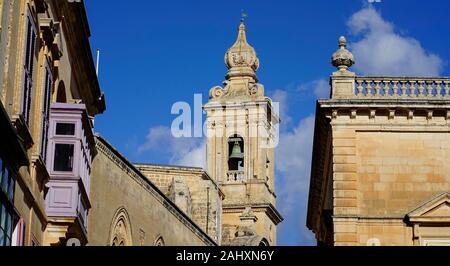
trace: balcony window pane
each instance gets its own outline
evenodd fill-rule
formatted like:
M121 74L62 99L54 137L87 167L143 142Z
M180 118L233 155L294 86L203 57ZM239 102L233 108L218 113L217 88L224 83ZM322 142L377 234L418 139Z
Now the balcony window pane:
M10 181L9 178L9 173L7 168L4 168L3 170L3 174L1 175L3 175L1 187L2 190L6 195L8 191L8 186Z
M0 186L1 186L3 179L3 161L0 157Z
M7 209L4 203L5 202L0 202L0 246L10 246L11 244L12 229L13 223L13 219L12 221L13 215L11 211L12 210Z
M73 168L74 146L73 144L56 144L55 146L54 167L54 171L65 172L72 172Z
M56 128L56 135L71 136L75 135L75 124L69 123L57 123Z
M6 167L6 165L4 165L2 169L0 174L2 178L1 179L0 187L0 191L2 191L6 194L7 193L8 181L8 171Z
M6 218L5 220L6 215L6 211L5 207L1 201L0 203L0 228L5 228L5 224Z
M5 246L4 239L5 239L5 235L2 229L0 227L0 246Z
M8 199L12 202L14 198L15 181L15 180L10 172L9 182L10 180L9 184L8 193Z
M12 233L12 217L10 213L8 212L7 211L5 216L6 218L6 222L4 230L7 236L10 236Z
M6 226L6 209L4 205L0 202L0 230L4 230L4 229Z

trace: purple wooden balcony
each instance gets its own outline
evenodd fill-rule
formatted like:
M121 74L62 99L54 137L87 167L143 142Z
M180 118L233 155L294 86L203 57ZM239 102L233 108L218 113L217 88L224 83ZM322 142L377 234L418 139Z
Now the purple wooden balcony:
M87 228L87 216L89 208L91 207L89 198L91 165L93 157L95 154L95 144L92 121L87 114L85 104L80 104L54 103L51 107L49 137L47 159L47 167L50 174L50 179L46 186L50 189L46 196L46 208L47 216L53 218L74 218L79 219L81 225Z

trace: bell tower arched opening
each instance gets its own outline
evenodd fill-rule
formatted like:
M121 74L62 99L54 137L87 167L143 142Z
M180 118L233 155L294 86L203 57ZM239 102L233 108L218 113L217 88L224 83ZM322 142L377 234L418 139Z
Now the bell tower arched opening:
M245 164L244 155L244 139L240 136L236 134L234 135L228 139L228 149L229 153L228 160L228 170L231 171L244 171L244 162Z

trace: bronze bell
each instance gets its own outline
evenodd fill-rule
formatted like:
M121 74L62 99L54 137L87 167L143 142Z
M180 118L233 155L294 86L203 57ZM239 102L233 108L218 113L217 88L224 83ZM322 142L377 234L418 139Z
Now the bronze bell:
M234 144L231 155L230 154L230 159L242 159L244 158L244 154L243 153L240 145L238 141L237 140Z

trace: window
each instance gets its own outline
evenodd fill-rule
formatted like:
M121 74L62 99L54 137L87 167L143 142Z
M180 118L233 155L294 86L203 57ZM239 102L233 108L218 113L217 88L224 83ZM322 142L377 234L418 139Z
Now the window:
M15 183L15 179L13 177L10 171L3 161L0 158L0 166L1 164L0 173L0 180L1 194L2 192L11 203L13 200Z
M48 141L48 134L49 124L51 93L53 81L52 73L51 73L50 69L47 64L45 68L44 87L44 94L42 114L42 125L41 148L41 156L43 159L45 163L46 161Z
M110 230L110 246L133 246L132 240L131 233L131 225L127 211L123 207L117 210L115 215L111 224L112 226Z
M3 181L3 169L2 171L3 167L3 163L4 164L2 159L0 157L0 187L2 187Z
M88 209L85 205L82 197L80 193L78 196L78 210L79 214L78 214L81 221L86 230L87 228L87 219Z
M10 184L8 169L6 167L1 170L2 178L1 188L3 193L6 193L4 194L8 195L9 187L9 182Z
M54 168L54 171L63 172L72 172L73 168L74 146L73 144L55 144Z
M154 246L165 246L165 242L162 236L161 236L157 237L157 238L154 243Z
M75 135L75 124L71 123L57 123L56 126L56 135L65 136L71 136Z
M0 202L0 246L11 246L12 233L12 227L14 214L11 210L4 202Z
M32 96L33 78L33 73L35 57L37 36L35 26L31 16L29 14L27 17L27 25L25 45L24 76L23 87L22 110L22 114L26 124L29 125L30 120L31 100Z
M0 159L0 246L8 246L15 245L13 234L17 223L19 221L18 216L15 211L13 205L14 196L15 180L13 173L7 166L4 160Z

